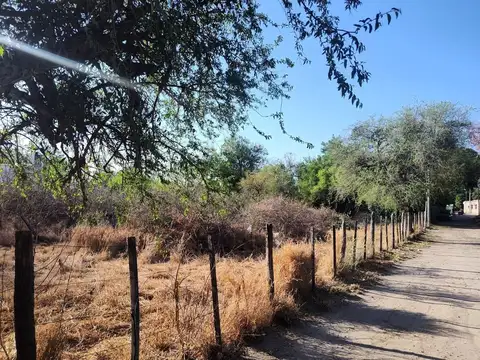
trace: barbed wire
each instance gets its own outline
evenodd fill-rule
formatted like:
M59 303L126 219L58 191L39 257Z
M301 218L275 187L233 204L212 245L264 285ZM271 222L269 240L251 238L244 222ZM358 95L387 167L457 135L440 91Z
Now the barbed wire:
M115 319L118 317L118 313L112 314L108 314L102 313L104 314L99 314L83 315L65 318L61 318L53 320L46 321L40 322L36 322L36 326L41 326L51 324L67 322L75 320L84 320L97 319L101 316L102 317L102 321Z

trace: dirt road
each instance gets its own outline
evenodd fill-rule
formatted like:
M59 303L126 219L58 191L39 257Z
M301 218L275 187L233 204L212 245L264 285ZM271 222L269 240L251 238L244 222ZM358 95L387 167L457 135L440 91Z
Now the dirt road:
M456 220L448 227L439 227L429 231L428 237L432 245L422 250L420 255L395 266L390 273L382 278L380 284L360 295L360 300L351 302L329 313L307 319L300 325L290 329L274 331L259 345L249 350L248 359L257 360L286 359L438 359L480 359L480 229L470 227L466 221Z

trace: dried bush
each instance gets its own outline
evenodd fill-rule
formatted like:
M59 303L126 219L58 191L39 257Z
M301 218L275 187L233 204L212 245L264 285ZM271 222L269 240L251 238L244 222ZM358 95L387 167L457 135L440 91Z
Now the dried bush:
M97 226L93 227L87 226L76 226L71 233L71 240L73 244L86 247L93 252L97 253L106 251L109 258L115 257L122 253L126 252L127 248L126 238L134 236L137 238L137 246L143 248L146 242L150 240L148 235L141 233L136 230L128 228L114 228L107 226Z
M52 194L40 186L33 186L28 190L23 192L12 185L8 184L0 184L0 231L3 224L13 224L16 229L24 229L30 226L35 232L40 233L45 231L53 226L57 228L64 227L71 219L69 213L67 204L65 202L55 198Z
M274 231L279 232L287 237L294 238L299 238L305 236L308 232L309 228L313 226L318 233L324 234L334 221L335 215L335 211L325 208L316 209L309 207L298 201L289 199L282 197L275 197L251 204L245 209L244 216L245 220L252 225L254 229L260 231L264 228L266 223L273 223Z

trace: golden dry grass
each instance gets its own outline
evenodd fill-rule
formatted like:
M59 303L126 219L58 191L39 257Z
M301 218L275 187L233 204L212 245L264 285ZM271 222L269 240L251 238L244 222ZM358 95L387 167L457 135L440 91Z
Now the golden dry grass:
M116 257L104 256L110 245L124 246L126 235L133 235L127 230L117 230L80 228L73 231L72 241L66 244L38 245L35 251L35 305L38 359L128 359L130 355L130 304L128 262L124 256ZM210 280L207 256L202 256L184 264L176 260L160 264L151 264L148 253L140 251L138 260L141 318L141 359L177 358L182 354L186 357L204 359L209 358L214 342ZM223 258L218 260L217 267L222 335L227 349L237 348L246 336L257 334L279 316L295 316L302 297L309 296L312 265L310 243L288 243L274 251L275 287L275 299L272 304L268 298L267 271L264 258L251 258L243 259ZM13 312L13 289L14 271L13 248L2 248L0 252L3 294L0 305L1 340L11 359L14 357ZM316 279L319 284L332 280L332 237L316 246ZM337 237L337 252L341 246L341 236ZM363 239L358 245L358 254L362 253ZM7 357L0 347L0 360ZM351 248L351 236L347 236L349 252ZM350 266L347 259L344 266Z

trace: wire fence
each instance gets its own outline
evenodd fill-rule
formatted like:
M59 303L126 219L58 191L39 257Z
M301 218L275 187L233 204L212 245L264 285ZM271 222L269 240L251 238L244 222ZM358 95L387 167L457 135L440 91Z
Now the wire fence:
M178 342L182 352L188 352L187 339L204 336L205 323L212 333L214 343L221 349L223 342L221 317L238 304L231 304L223 299L218 287L216 253L209 236L209 266L199 271L181 272L181 261L176 267L166 266L160 270L138 272L137 259L137 246L135 238L129 238L127 247L128 263L121 259L101 263L93 256L90 246L67 243L42 245L35 244L32 234L28 232L17 232L15 247L4 248L0 255L0 354L7 359L26 359L45 358L45 353L59 351L75 359L95 358L95 354L118 352L118 358L138 359L140 352L140 339L145 338L145 346L152 346L151 336L158 343L163 338L173 338ZM319 263L324 260L315 243L330 244L333 276L338 276L340 271L354 271L358 264L400 246L412 236L424 232L427 226L425 213L405 213L387 216L371 214L367 218L335 225L318 243L314 228L308 230L311 251L312 273L309 279L312 292L316 291L315 280ZM267 231L265 273L268 281L265 287L265 301L274 302L277 295L273 251L273 227L269 224ZM141 323L146 322L144 329L153 327L154 321L167 322L172 325L157 329L154 334L141 329ZM168 297L173 300L162 309L150 299ZM98 348L100 343L107 343L113 339L121 344L111 344L105 349ZM50 345L56 341L60 344L57 349ZM246 291L241 286L230 291ZM245 307L250 307L245 294Z

